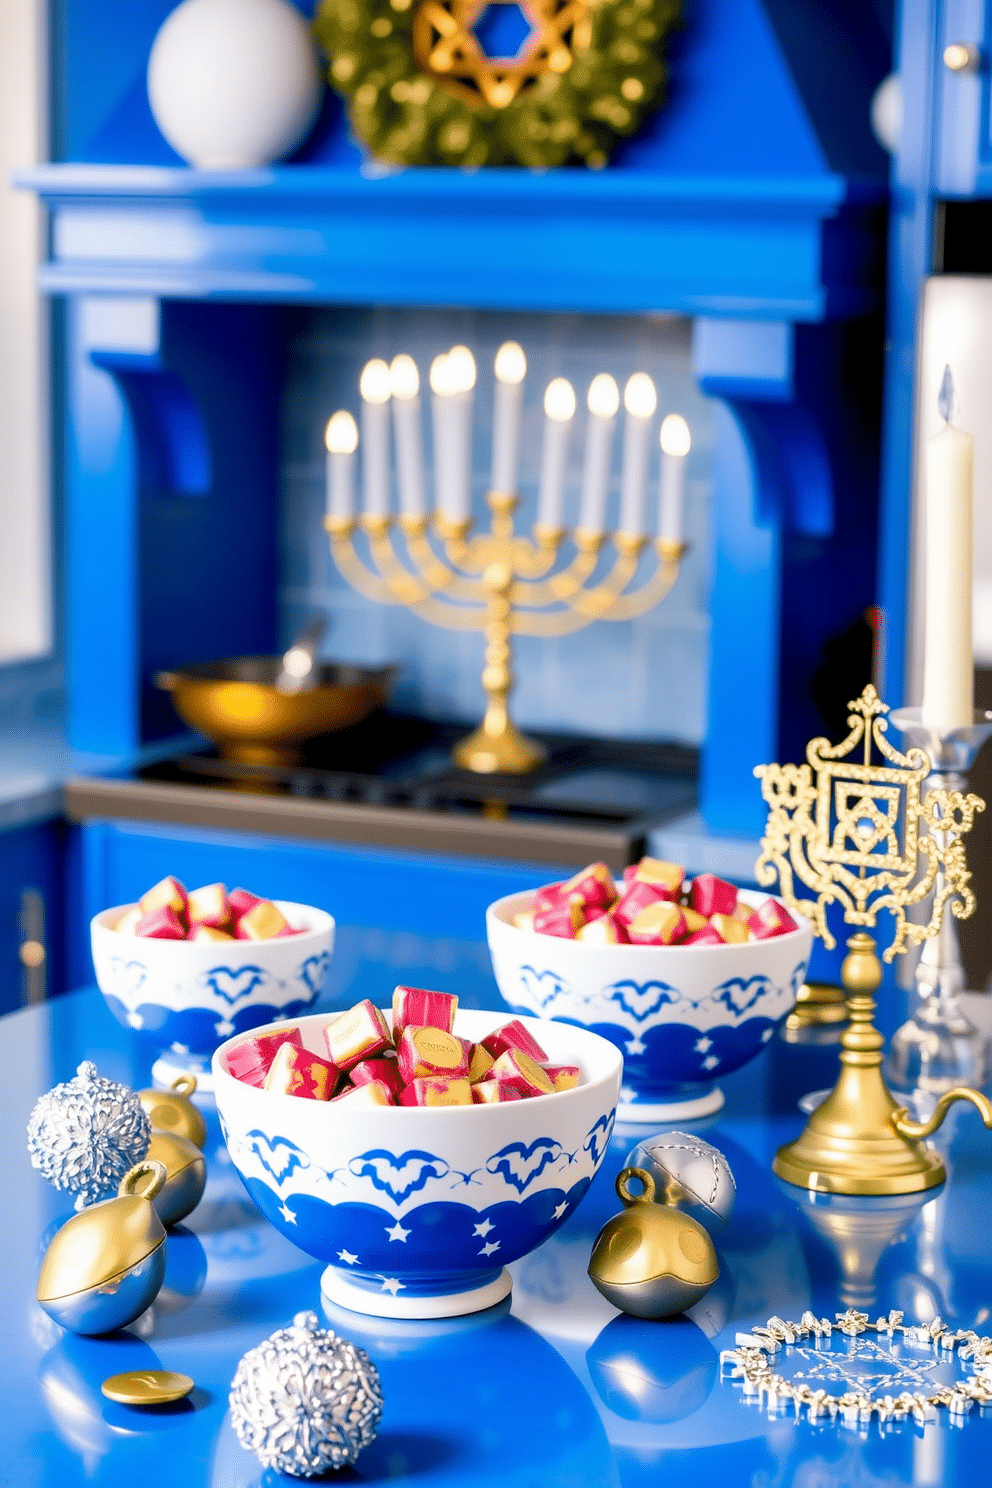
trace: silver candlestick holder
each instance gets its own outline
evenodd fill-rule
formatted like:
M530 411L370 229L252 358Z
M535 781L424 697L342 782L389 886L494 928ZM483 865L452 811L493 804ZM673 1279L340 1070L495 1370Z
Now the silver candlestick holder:
M894 1089L936 1097L958 1086L984 1087L990 1072L988 1040L968 1019L957 1000L966 988L959 943L956 914L957 903L951 903L952 914L944 914L938 935L924 942L915 975L918 1007L891 1039L885 1066L886 1079ZM966 787L966 776L985 740L992 736L992 712L974 711L972 725L946 730L923 724L921 708L904 708L891 713L891 721L912 745L925 749L933 767L923 786L924 797L930 790L961 791ZM943 865L938 868L933 894L938 897L945 893L945 875ZM944 847L952 834L937 833L938 846Z

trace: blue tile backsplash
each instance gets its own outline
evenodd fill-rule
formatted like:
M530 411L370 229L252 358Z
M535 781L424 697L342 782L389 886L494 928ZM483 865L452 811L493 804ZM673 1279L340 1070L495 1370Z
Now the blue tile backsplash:
M366 359L406 351L415 357L421 371L426 459L431 458L427 373L432 357L459 341L472 347L480 367L475 406L474 509L478 522L488 518L484 497L489 475L494 352L505 339L519 340L529 362L523 430L518 530L526 532L534 519L543 422L542 391L553 376L568 376L580 401L572 438L566 521L577 521L587 386L596 372L609 371L621 386L634 370L649 371L659 391L659 415L677 411L687 419L694 435L687 482L685 533L691 547L674 590L662 605L632 623L598 622L565 639L515 637L513 715L522 726L635 738L667 738L695 744L705 735L708 630L711 406L691 380L691 322L668 316L625 317L490 313L467 310L388 309L306 310L289 338L283 409L280 624L284 644L315 609L325 611L332 623L324 648L326 656L362 663L398 662L402 666L393 704L418 714L476 722L484 709L480 680L484 642L481 634L440 630L398 606L378 605L356 594L336 571L322 526L325 501L323 431L328 416L340 406L359 413L358 378ZM610 526L615 524L618 503L622 409L614 449ZM659 451L655 437L647 511L656 513Z

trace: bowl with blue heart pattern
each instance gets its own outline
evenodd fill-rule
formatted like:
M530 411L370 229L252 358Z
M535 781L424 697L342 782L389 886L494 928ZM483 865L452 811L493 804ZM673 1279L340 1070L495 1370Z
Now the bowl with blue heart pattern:
M356 1312L382 1317L437 1318L469 1314L493 1306L509 1293L512 1280L506 1266L539 1246L576 1210L607 1150L620 1086L622 1059L615 1045L593 1033L563 1024L537 1025L525 1020L552 1062L579 1066L580 1082L571 1090L498 1104L442 1107L363 1107L312 1100L254 1087L231 1076L226 1056L241 1040L228 1040L213 1056L213 1073L218 1114L231 1159L255 1204L277 1229L307 1253L326 1263L321 1285L326 1299ZM454 1032L476 1043L507 1020L506 1013L459 1009ZM307 1048L326 1055L321 1031L334 1015L316 1014L293 1020Z
M179 1073L194 1073L201 1091L211 1090L210 1059L214 1050L228 1038L280 1018L292 1017L307 1010L317 998L326 979L333 947L335 924L331 915L317 907L276 900L276 904L292 928L302 933L273 939L208 942L167 940L119 934L114 927L133 905L116 906L100 913L91 921L91 949L97 982L110 1010L121 1024L145 1035L163 1051L154 1068L156 1083L168 1085Z
M758 1055L794 1006L805 977L812 944L812 929L807 921L794 915L799 928L769 939L718 945L600 945L541 934L513 925L513 917L532 908L533 890L498 899L487 911L487 931L494 974L502 997L514 1011L586 1028L610 1040L624 1055L624 1077L617 1119L634 1123L700 1118L719 1110L725 1101L717 1081ZM757 908L769 895L741 890L739 897Z

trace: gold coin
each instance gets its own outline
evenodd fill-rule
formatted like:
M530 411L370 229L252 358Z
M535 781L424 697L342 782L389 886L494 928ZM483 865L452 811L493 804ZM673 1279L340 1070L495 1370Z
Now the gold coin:
M150 1405L174 1402L186 1396L194 1387L194 1380L186 1374L163 1370L126 1371L107 1378L101 1385L102 1394L116 1402L129 1405Z

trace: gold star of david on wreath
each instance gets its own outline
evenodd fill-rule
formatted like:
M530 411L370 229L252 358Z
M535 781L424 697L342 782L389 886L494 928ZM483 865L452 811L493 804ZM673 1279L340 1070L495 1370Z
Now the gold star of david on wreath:
M901 754L886 738L888 709L870 684L859 698L850 702L849 736L835 747L824 738L813 739L807 746L807 763L755 767L769 814L756 869L757 882L768 887L778 879L785 904L809 918L828 949L837 944L825 921L828 904L839 903L849 924L874 928L880 911L889 910L896 923L895 937L882 956L889 962L910 943L918 944L938 932L946 905L957 918L968 917L976 907L961 839L985 805L976 795L931 788L924 797L920 788L932 771L929 756L918 747ZM923 902L933 890L940 865L945 871L927 923L910 922L905 911ZM796 879L817 894L812 900L799 894ZM860 746L861 760L849 758Z
M617 139L635 133L646 117L663 102L667 78L664 50L667 37L680 20L682 0L323 0L314 21L314 35L328 56L330 84L347 97L351 130L379 161L404 165L502 166L553 167L579 162L597 168L604 166ZM513 5L528 31L516 56L491 56L480 34L486 12Z
M526 85L546 73L565 74L571 67L576 53L588 51L592 38L591 7L586 0L517 0L517 7L531 30L516 58L489 57L473 28L490 7L489 0L421 0L415 7L413 19L413 52L422 71L437 78L446 90L476 106L483 103L500 110L508 106Z

